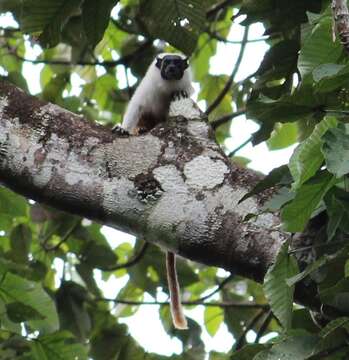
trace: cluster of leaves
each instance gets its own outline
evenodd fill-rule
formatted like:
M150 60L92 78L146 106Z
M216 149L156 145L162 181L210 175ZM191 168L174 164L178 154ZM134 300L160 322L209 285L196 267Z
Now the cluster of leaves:
M276 261L265 277L264 290L272 310L287 332L262 352L258 347L250 346L236 355L236 359L243 358L243 352L256 354L253 359L295 358L300 359L342 359L348 356L347 342L349 313L347 292L348 260L348 160L349 128L347 123L348 115L348 57L340 43L332 40L332 15L329 6L324 6L321 14L307 13L308 22L292 35L270 47L258 72L257 84L247 104L247 116L262 124L260 130L252 136L255 144L266 140L270 149L283 148L298 140L298 144L288 164L275 169L247 195L242 200L271 187L275 188L275 194L264 206L264 211L280 212L284 229L292 233L306 232L309 236L314 230L313 242L288 251L290 243L285 244ZM321 305L323 310L314 327L314 321L307 322L302 309L295 309L293 303L294 287L301 282L304 287L313 288L314 301ZM315 11L311 7L321 6L320 2L316 3L307 2L302 6L309 6L308 11ZM270 32L274 33L277 20L270 19ZM298 74L298 79L293 87L294 74ZM251 14L246 10L248 22Z
M28 91L32 86L26 75L25 64L36 63L41 75L37 96L107 125L119 121L133 88L128 85L130 73L138 78L144 75L147 65L157 52L176 48L192 56L193 75L201 86L199 97L208 107L222 94L217 106L210 113L214 125L217 121L216 136L221 145L229 135L230 120L237 110L258 123L261 129L252 136L254 145L266 140L270 150L283 148L300 141L289 163L275 170L247 196L275 187L277 192L264 206L264 211L281 212L285 229L291 232L302 232L309 221L319 214L327 220L320 224L321 234L311 246L312 263L299 261L300 270L286 243L266 277L264 287L236 276L225 281L219 278L216 269L181 262L179 277L190 306L207 302L204 313L206 330L213 337L224 322L236 341L229 354L210 352L210 360L269 359L342 359L347 355L348 305L348 249L346 243L349 217L347 175L349 171L349 127L347 122L349 63L340 43L332 41L330 0L280 0L192 1L176 0L73 0L6 0L0 2L0 13L10 12L20 28L0 29L0 69L3 77ZM0 359L152 359L202 359L206 357L200 326L189 318L189 331L177 332L172 329L168 305L160 304L160 316L165 332L182 340L183 355L168 357L146 353L128 333L126 326L118 323L119 318L132 316L143 302L145 292L156 298L158 287L167 289L163 255L157 248L137 242L133 250L128 242L112 248L100 231L101 226L27 201L5 189L0 187ZM257 22L263 22L269 48L256 73L239 82L234 79L240 63L232 65L232 76L210 74L210 60L216 53L218 43L230 45L227 39L234 19L241 15L245 16L243 24L246 28ZM316 326L312 320L308 309L293 306L294 285L301 282L306 286L316 284L317 298L327 310ZM95 272L102 272L103 281L116 280L127 275L128 281L115 299L104 299ZM202 296L221 282L225 283L213 297ZM245 345L249 330L256 334L255 344ZM264 334L275 334L273 339L260 345ZM71 84L72 79L82 84L79 90ZM241 45L240 62L248 38ZM31 33L31 44L23 33ZM33 52L40 54L34 59L30 57ZM109 15L115 5L115 15ZM129 261L139 254L137 261Z

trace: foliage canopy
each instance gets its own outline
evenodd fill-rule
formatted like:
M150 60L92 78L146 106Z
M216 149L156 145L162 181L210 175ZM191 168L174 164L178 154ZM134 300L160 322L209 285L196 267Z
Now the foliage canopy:
M164 331L183 342L183 354L169 357L148 353L129 335L127 326L117 320L132 316L142 304L145 292L156 298L160 287L167 293L164 257L159 249L138 239L133 247L126 241L112 247L101 232L101 225L34 203L0 186L0 359L36 360L79 359L109 360L114 359L190 359L231 360L254 359L345 359L349 352L347 344L349 317L348 247L347 240L349 217L348 176L349 170L349 131L348 122L349 66L348 55L340 42L332 40L332 14L329 0L225 0L166 0L1 0L0 5L0 25L0 76L29 92L33 87L28 76L28 64L32 64L40 74L39 91L34 95L108 126L120 121L127 102L135 87L130 78L140 79L157 52L177 49L191 56L194 79L201 85L198 97L208 107L217 140L225 151L231 123L237 115L245 114L261 126L249 139L256 145L265 140L270 150L282 149L299 142L288 164L274 170L246 197L275 186L278 190L263 211L280 212L286 230L294 233L303 231L317 214L326 218L318 226L321 232L310 249L290 252L288 241L282 248L274 265L269 269L263 286L237 276L224 277L217 269L180 261L179 276L189 306L204 305L204 324L208 333L213 337L224 323L236 340L229 353L210 352L206 354L200 326L194 319L189 319L189 331L178 332L172 329L167 302L160 302L159 312ZM225 44L228 57L236 48L228 36L238 21L246 29L237 60L230 75L210 73L210 62L220 44ZM293 304L294 286L302 281L315 283L319 300L323 305L320 320L313 322L311 310ZM253 46L253 41L264 41L270 46L257 71L239 82L235 80L246 46ZM106 299L95 274L101 274L103 281L127 279L115 299ZM249 40L248 29L255 23L262 23L265 29L263 39ZM246 335L252 329L256 340L246 345ZM246 164L249 160L236 156L233 150L231 159ZM5 21L10 13L17 25L12 27Z

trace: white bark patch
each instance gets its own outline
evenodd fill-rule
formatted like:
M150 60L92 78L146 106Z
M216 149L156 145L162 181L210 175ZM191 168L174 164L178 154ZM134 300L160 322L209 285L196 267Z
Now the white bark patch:
M223 183L225 174L229 172L229 169L223 161L211 159L210 157L206 156L199 156L188 162L184 167L184 174L187 179L186 183L191 187L199 190L204 188L211 189L218 185Z
M187 193L187 188L180 174L180 173L174 165L168 165L162 166L157 168L153 170L154 177L160 184L162 188L165 192L175 192L179 193L182 192Z
M99 141L97 138L91 137L86 140L85 145L81 150L81 154L77 154L73 152L68 152L68 143L66 147L68 155L66 162L65 171L65 180L68 184L72 186L80 183L89 186L99 182L99 174L97 169L94 169L89 166L87 158L89 152L92 147L98 145ZM62 140L57 140L56 141L61 144ZM96 159L99 154L96 154L95 157ZM99 158L98 158L99 162L103 161Z
M157 168L153 172L154 176L161 186L164 192L149 216L148 220L150 231L156 233L163 232L169 235L173 233L173 226L177 226L186 220L186 214L184 210L186 203L193 200L189 198L189 194L180 173L174 165L168 165ZM166 236L166 244L173 249L176 243L175 237Z
M39 188L44 188L48 184L52 177L55 173L53 164L60 164L62 161L62 156L68 148L68 143L63 140L59 142L58 137L54 134L52 134L50 140L47 141L47 146L50 147L50 151L46 155L45 159L39 162L38 165L31 168L31 172L33 175L33 183ZM36 163L36 156L38 151L45 153L43 145L39 143L39 140L35 133L29 138L29 147L27 153L25 154L27 159L26 163L31 166ZM66 161L62 163L68 164L68 162Z
M188 123L188 130L189 134L196 137L201 138L208 139L209 125L201 121L192 121Z
M128 138L118 138L111 144L106 146L106 153L113 155L109 157L110 161L110 164L115 166L117 168L111 172L116 172L119 174L127 174L129 178L135 176L140 173L148 171L149 167L156 165L161 149L161 143L159 139L151 135L147 134L146 136L139 136L135 137L131 136Z
M187 98L188 99L181 99L176 101L172 101L170 105L169 113L169 117L182 116L188 119L200 119L201 117L201 111L197 106L191 99Z
M68 114L72 116L76 117L77 115L73 113L68 110L62 108L54 104L50 103L48 103L36 111L35 115L41 117L43 116L47 118L46 119L57 117L59 115L63 113ZM47 125L44 123L43 121L43 125Z
M0 113L1 115L4 111L4 110L8 105L8 99L5 95L5 97L0 97Z
M130 192L134 191L134 186L133 182L125 178L117 179L115 178L110 181L103 182L102 199L102 205L104 210L109 216L113 215L114 218L108 218L108 223L115 225L117 222L120 226L124 222L114 217L117 217L129 218L130 223L135 221L135 213L138 213L137 222L139 225L141 222L140 218L144 218L146 216L145 205L139 201L136 197L130 196ZM126 226L118 228L122 230L132 233L131 229Z

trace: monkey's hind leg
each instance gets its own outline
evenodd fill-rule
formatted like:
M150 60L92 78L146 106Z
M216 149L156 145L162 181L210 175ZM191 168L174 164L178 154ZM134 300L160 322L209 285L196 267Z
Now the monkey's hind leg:
M174 327L178 329L188 329L187 322L184 315L181 302L180 295L180 290L177 275L175 254L171 252L166 252L166 261L167 275L168 285L170 293L170 297L171 313L173 321Z

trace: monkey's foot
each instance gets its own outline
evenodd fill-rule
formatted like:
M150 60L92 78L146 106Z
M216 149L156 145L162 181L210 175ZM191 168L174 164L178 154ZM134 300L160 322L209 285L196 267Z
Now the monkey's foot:
M138 127L136 130L136 134L139 135L141 135L146 133L150 130L148 128L144 127Z
M177 91L173 93L172 94L172 101L178 101L184 98L184 99L189 97L187 92L184 90L180 90L182 91Z
M128 131L123 128L119 125L117 125L113 127L111 131L119 137L126 137L130 135Z

